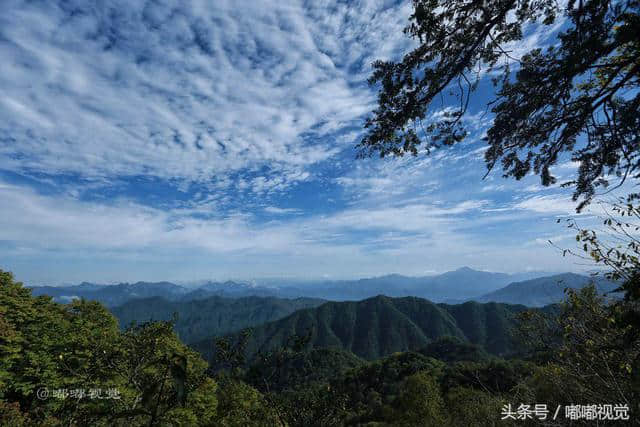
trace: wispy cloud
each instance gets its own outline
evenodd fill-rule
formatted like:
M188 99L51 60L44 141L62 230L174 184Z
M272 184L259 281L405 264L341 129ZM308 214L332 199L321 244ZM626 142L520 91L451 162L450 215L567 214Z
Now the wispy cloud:
M295 214L300 213L302 212L298 209L292 208L282 208L273 206L269 206L264 209L265 212L278 215L291 214Z
M111 272L103 277L122 280L138 276L148 265L168 256L192 267L185 272L193 277L212 273L211 265L194 267L197 260L215 257L216 273L232 266L237 269L226 274L249 276L274 273L319 276L328 270L337 275L383 274L394 270L415 275L435 266L444 269L466 264L488 269L512 271L525 268L530 262L518 235L490 234L498 226L506 227L514 221L529 219L512 215L501 218L482 213L488 201L474 200L458 203L417 203L393 207L353 207L328 215L287 215L295 210L273 207L264 208L268 213L290 217L288 221L260 222L251 213L240 213L224 216L202 217L187 209L160 210L125 200L103 203L79 201L67 196L45 196L20 186L3 184L0 188L0 197L13 209L0 211L0 242L4 242L6 259L39 259L66 254L67 263L86 254L107 264L136 260L136 268L128 274ZM547 267L559 264L550 249L547 254L537 252L537 259ZM159 270L152 274L157 279L170 272ZM37 269L27 274L31 277L43 273Z
M5 0L0 17L0 198L9 209L0 210L0 258L26 277L66 278L89 274L81 279L192 278L208 274L351 276L399 272L420 274L467 264L479 268L511 271L530 267L532 249L521 242L559 233L545 219L573 211L574 206L557 187L538 196L536 179L528 177L517 183L491 175L483 182L485 145L480 141L492 118L484 113L484 92L465 121L472 138L454 148L415 158L354 160L353 146L362 133L362 117L375 107L375 90L366 84L372 60L398 57L414 43L401 32L410 14L411 2L362 0L350 2L293 0L244 2L191 0L86 2L81 0L40 2ZM539 268L558 269L555 254L534 248ZM521 47L539 44L549 29L530 28ZM561 173L572 173L571 164L561 164Z
M538 213L551 214L566 215L564 216L576 215L576 203L571 200L570 196L564 195L533 196L515 204L514 208L518 209L529 210Z
M406 5L386 7L368 1L351 4L289 1L239 4L226 1L138 1L134 2L114 0L97 4L82 1L37 3L16 1L5 2L0 20L0 86L3 92L0 113L4 123L0 133L0 167L8 170L78 173L84 176L150 175L162 178L205 182L225 175L226 171L266 167L272 176L254 179L249 188L258 192L283 188L309 176L306 167L334 156L341 148L329 142L318 142L360 118L371 106L373 96L362 84L373 58L390 53L407 42L399 30L408 17Z

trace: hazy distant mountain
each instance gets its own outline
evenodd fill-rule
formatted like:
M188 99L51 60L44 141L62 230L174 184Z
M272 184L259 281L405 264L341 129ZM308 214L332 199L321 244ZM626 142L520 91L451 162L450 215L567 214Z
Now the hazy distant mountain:
M275 296L279 294L277 289L259 286L249 283L231 281L219 282L208 281L202 284L196 289L185 295L182 299L187 300L200 299L212 296L219 296L231 298L235 298L253 296Z
M538 278L530 280L512 283L505 287L477 298L476 300L482 302L498 302L516 304L514 303L523 304L532 307L540 307L559 302L565 299L565 288L579 289L595 281L596 286L600 293L604 294L612 291L618 286L614 283L602 278L596 278L570 273L565 273L552 276Z
M350 351L360 357L372 360L400 351L424 349L431 342L443 336L450 336L475 344L496 355L508 353L512 350L509 331L513 324L513 315L527 307L492 303L484 304L472 302L454 306L433 303L427 300L413 297L397 298L379 296L356 302L330 302L315 308L296 311L283 319L258 326L254 328L248 342L247 351L248 356L282 347L291 336L311 334L308 348L336 347ZM213 355L212 339L208 339L192 345L208 359Z
M528 278L537 273L526 273L513 275L480 271L464 267L457 270L438 275L421 277L409 277L396 274L356 280L314 281L307 280L296 282L292 279L285 279L280 283L275 279L270 279L267 286L259 284L232 281L218 282L211 281L200 283L197 288L177 285L169 282L138 282L133 284L101 285L86 283L74 286L42 286L33 288L33 295L49 295L59 302L68 302L74 298L82 298L99 301L110 307L120 305L132 299L154 297L160 297L170 301L187 301L207 298L213 296L236 298L251 296L271 296L285 298L307 297L338 301L360 300L379 295L385 295L393 297L416 296L438 302L460 302L479 297L503 287L510 283Z
M56 301L65 303L74 298L83 298L98 301L105 305L110 307L122 304L132 299L152 297L162 297L169 300L179 299L188 293L187 289L169 282L139 282L132 284L125 283L114 285L98 285L85 282L79 285L73 286L56 287L50 286L32 287L32 294L36 296L41 295L47 295L52 297Z
M483 295L487 293L498 289L512 282L530 278L542 273L527 273L512 275L501 273L479 271L464 267L457 270L438 275L421 277L410 277L394 274L379 277L354 280L328 281L315 283L301 287L286 286L279 288L278 294L282 296L307 296L339 301L350 300L359 300L379 295L385 295L393 297L416 296L438 302L453 300L462 301Z
M105 285L93 284L85 282L79 285L69 286L40 286L31 288L33 295L50 295L55 301L65 303L75 298L82 298L98 301L109 307L121 305L128 301L135 299L154 297L160 297L170 301L184 301L208 298L212 296L221 296L233 298L251 296L274 296L277 292L268 288L253 286L249 284L229 281L225 282L207 282L195 289L177 285L169 282L138 282L133 284L125 283L114 285Z
M175 330L182 341L187 343L192 342L216 335L224 335L245 328L280 319L299 309L315 307L326 301L308 298L290 299L282 299L271 297L246 297L233 299L214 296L200 300L178 301L171 301L158 297L131 300L122 305L111 309L112 313L118 318L122 327L141 323L152 320L171 320L175 312L177 316Z

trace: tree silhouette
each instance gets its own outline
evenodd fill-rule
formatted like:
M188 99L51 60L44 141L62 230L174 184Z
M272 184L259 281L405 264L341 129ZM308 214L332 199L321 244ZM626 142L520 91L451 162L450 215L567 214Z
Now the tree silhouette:
M598 187L620 186L629 178L640 179L640 38L640 1L570 0L563 9L555 0L414 0L414 11L404 32L420 43L398 62L376 61L369 84L380 84L377 108L365 122L366 134L358 145L361 156L417 154L461 141L467 134L463 121L471 96L486 73L493 75L496 98L488 104L495 117L484 139L489 145L484 158L489 172L497 164L501 165L505 177L521 178L532 172L540 176L544 186L557 182L550 169L566 153L579 165L577 176L563 184L574 187L574 200L581 200L578 211L591 201ZM513 57L508 47L522 40L526 25L533 23L545 25L562 24L567 28L558 35L558 42L544 49L534 48L520 58ZM459 99L459 105L447 108L441 103L438 110L437 100L450 91Z

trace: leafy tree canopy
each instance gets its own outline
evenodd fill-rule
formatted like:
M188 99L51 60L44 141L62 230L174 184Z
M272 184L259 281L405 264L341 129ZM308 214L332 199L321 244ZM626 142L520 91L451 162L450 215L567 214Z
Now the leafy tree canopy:
M463 122L471 96L484 75L492 74L496 97L489 105L496 118L484 137L489 147L484 156L489 171L497 164L501 165L505 176L520 179L531 172L539 175L544 186L557 182L550 169L566 153L580 165L576 178L564 184L574 187L574 200L581 200L579 210L592 199L598 187L608 187L612 179L619 186L628 178L640 179L640 91L640 0L569 0L565 6L554 0L414 0L414 11L404 32L418 42L418 46L397 62L376 60L370 84L380 84L378 107L366 121L366 134L359 144L360 155L400 156L454 144L464 139L467 134ZM558 42L546 48L534 48L520 58L513 58L508 48L523 39L527 26L534 23L541 25L561 24L564 29L558 36ZM458 106L436 111L438 99L451 90L460 102Z
M32 297L29 289L14 281L11 273L0 270L0 425L166 425L169 420L175 425L213 425L218 417L216 383L206 375L207 363L177 339L169 322L147 323L121 333L115 318L100 303L81 300L67 305L54 303L49 296ZM117 391L117 399L94 399L87 396L58 398L49 394L43 395L41 390L85 390L87 394L92 389Z

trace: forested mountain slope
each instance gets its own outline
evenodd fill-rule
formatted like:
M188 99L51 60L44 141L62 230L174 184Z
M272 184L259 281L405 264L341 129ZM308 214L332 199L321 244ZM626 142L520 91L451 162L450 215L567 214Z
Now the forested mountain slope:
M330 302L315 308L298 311L280 320L255 327L247 342L246 353L249 358L259 353L265 353L285 346L292 336L309 336L306 348L336 347L350 351L362 358L371 360L386 356L398 351L419 350L440 337L450 336L479 345L495 355L509 354L514 348L509 335L514 321L514 314L527 308L515 305L469 303L458 305L435 304L427 300L415 297L395 298L379 296L356 302ZM213 338L192 345L210 360L214 351Z
M317 306L326 301L308 298L286 299L271 297L260 297L226 298L215 296L204 299L184 301L169 301L159 297L132 300L110 310L119 320L121 327L126 327L133 323L137 324L152 320L171 320L175 312L176 318L174 327L177 334L183 342L188 343L204 339L208 337L227 334L243 328L254 326L280 319L298 310Z

